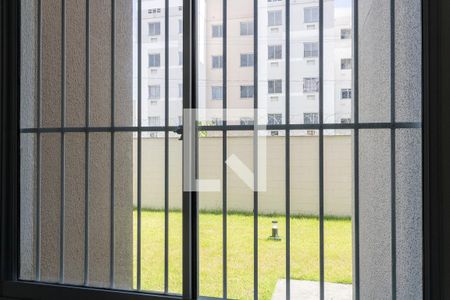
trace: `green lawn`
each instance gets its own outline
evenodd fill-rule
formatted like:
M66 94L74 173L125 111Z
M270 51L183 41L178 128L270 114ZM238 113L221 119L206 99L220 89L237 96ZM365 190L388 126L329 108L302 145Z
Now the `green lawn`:
M227 218L228 228L227 266L228 274L228 297L235 299L253 299L253 216L248 214L229 213ZM285 236L285 218L281 216L259 216L258 221L259 230L258 241L259 299L271 299L277 279L285 278L286 243ZM222 245L222 215L215 213L200 213L200 295L216 297L222 297L222 270L223 266ZM319 280L319 220L314 217L291 217L291 279ZM143 290L162 291L164 279L164 213L160 211L142 211L142 271L141 284ZM325 282L352 283L351 219L326 218L325 223ZM171 210L169 218L169 292L181 293L181 248L182 244L181 227L181 212ZM271 232L271 220L278 220L282 241L274 241L267 239ZM136 212L133 219L136 227ZM136 249L136 239L133 247ZM136 267L136 255L134 261Z

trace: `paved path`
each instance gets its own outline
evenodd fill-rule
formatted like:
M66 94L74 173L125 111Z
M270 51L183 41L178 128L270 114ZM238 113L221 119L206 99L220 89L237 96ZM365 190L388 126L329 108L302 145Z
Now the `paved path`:
M291 299L308 300L315 300L320 299L319 294L319 282L315 281L291 280ZM330 300L352 300L352 284L325 283L325 299ZM282 300L286 299L286 279L278 279L275 290L271 300Z

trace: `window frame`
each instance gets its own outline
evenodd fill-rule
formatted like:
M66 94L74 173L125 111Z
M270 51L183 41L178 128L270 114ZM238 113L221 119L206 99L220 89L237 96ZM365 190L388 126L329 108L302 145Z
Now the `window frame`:
M211 69L223 69L223 55L212 55L211 58Z
M240 53L240 67L253 67L254 65L254 54L252 53ZM251 65L250 63L251 61Z
M19 219L18 207L19 185L19 115L20 93L20 6L19 1L2 1L0 13L1 25L1 40L8 46L1 49L1 90L2 100L0 104L1 156L1 212L0 285L0 297L36 299L43 298L49 299L62 298L67 300L78 299L90 300L107 298L113 300L136 299L181 299L183 297L165 294L125 291L37 282L18 281L17 277L18 267L18 241ZM442 205L447 196L442 189L442 183L449 179L448 173L442 174L441 164L448 154L440 150L448 132L450 120L435 117L440 115L440 109L449 107L445 102L448 94L448 88L438 84L443 76L448 79L450 75L450 69L441 63L448 62L447 51L442 51L443 47L448 48L448 44L438 42L438 36L448 41L448 18L440 18L436 16L449 14L450 9L444 0L433 1L423 0L422 4L423 32L423 96L422 100L423 116L422 138L423 146L423 213L424 217L423 248L423 269L424 273L423 288L424 299L435 299L445 288L441 278L447 271L447 265L441 264L444 258L448 259L448 253L441 252L439 241L445 237L442 221L449 222L443 218L446 211L442 209ZM197 227L196 217L192 212L196 209L197 195L190 193L183 193L183 208L183 212L190 216L188 221L183 220L183 239L187 239L187 246L183 245L183 278L188 278L188 283L183 282L183 295L188 299L196 299L198 294L198 282L192 275L197 273L197 254L188 248L195 239ZM189 56L196 50L191 41L193 13L190 1L184 1L184 28L188 29L183 38L185 60L183 65L190 68L183 71L184 80L190 84L195 76ZM183 108L195 107L195 92L188 83L183 90Z
M267 25L268 23L268 27L273 27L282 26L283 24L283 10L279 9L277 10L269 10L267 16L268 20Z

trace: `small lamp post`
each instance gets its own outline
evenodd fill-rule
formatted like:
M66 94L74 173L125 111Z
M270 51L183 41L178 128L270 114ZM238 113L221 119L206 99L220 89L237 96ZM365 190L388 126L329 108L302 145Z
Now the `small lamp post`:
M269 239L278 241L282 239L281 238L279 235L278 230L278 221L274 220L272 222L272 234L269 238Z

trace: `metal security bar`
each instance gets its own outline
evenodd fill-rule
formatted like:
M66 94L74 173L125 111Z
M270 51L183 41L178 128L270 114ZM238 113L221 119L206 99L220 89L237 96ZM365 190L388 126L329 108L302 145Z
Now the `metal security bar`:
M390 91L391 95L390 122L359 123L358 64L358 0L353 0L353 81L352 86L354 115L352 123L324 123L324 0L319 0L319 124L297 124L291 122L291 76L290 71L291 53L290 16L291 0L285 0L285 38L286 42L285 57L285 124L260 126L256 114L253 125L231 125L226 122L227 96L227 44L227 0L223 0L223 74L222 80L224 119L222 124L198 126L198 130L222 132L222 184L223 268L223 298L228 299L227 243L228 209L227 186L227 134L231 131L254 131L253 142L254 151L253 234L253 298L258 299L259 276L258 259L258 229L259 203L257 170L258 162L258 132L269 130L281 130L285 131L285 179L286 241L286 299L291 299L290 283L291 273L291 166L290 134L294 130L317 130L319 134L319 213L320 300L325 298L324 183L324 130L351 129L354 136L354 213L353 217L354 235L354 297L359 300L360 278L359 262L360 258L359 215L359 129L389 129L391 141L391 212L392 296L396 297L396 200L395 161L396 130L406 128L421 128L422 124L418 122L396 122L395 112L395 0L390 0L391 10L391 82ZM41 139L43 134L60 133L60 159L60 232L59 283L64 285L65 163L65 133L85 133L84 154L85 159L84 172L84 226L84 286L90 286L89 271L89 243L90 133L110 133L111 152L110 203L110 251L109 288L115 289L115 203L115 134L119 132L131 132L137 134L137 230L136 290L142 292L142 134L146 132L164 132L164 293L169 294L169 133L178 128L169 124L169 0L165 0L164 73L165 87L164 126L142 126L142 0L137 0L137 87L137 126L116 126L115 114L116 70L116 0L111 0L111 126L90 126L90 51L91 18L90 11L90 0L86 0L85 30L85 82L85 125L78 127L66 127L66 0L61 0L61 125L56 127L43 127L41 123L42 79L42 0L37 0L37 102L36 127L22 128L20 132L36 134L36 179L37 183L36 198L36 226L35 281L41 280L41 154ZM198 205L196 192L183 191L183 297L194 299L198 297L198 250ZM183 6L183 108L197 108L197 34L196 1L185 0ZM258 110L258 8L258 0L253 0L254 95L253 108Z

